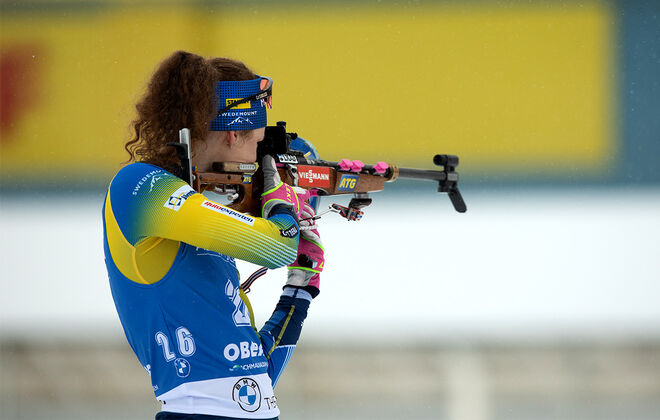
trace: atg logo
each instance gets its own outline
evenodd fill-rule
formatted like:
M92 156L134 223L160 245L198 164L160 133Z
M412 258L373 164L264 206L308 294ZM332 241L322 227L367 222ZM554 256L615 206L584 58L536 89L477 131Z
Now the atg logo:
M353 191L355 188L357 184L358 176L354 175L342 174L337 190L338 191Z
M233 400L236 401L243 410L249 412L255 412L261 407L261 393L257 382L249 378L241 378L233 387Z

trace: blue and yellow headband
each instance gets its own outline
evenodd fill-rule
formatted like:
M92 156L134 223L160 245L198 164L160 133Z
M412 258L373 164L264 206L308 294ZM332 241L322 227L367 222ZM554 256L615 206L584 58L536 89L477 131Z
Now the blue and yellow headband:
M266 127L267 123L266 109L272 108L272 79L267 77L259 77L255 79L240 81L223 81L217 82L216 91L219 101L219 107L217 116L211 123L211 131L230 131L247 130Z

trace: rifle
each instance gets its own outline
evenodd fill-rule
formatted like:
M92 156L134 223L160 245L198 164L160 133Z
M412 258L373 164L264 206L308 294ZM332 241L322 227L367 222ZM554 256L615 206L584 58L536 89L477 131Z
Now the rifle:
M399 178L422 179L438 182L438 192L447 193L455 210L462 213L467 209L458 187L458 174L455 170L459 162L458 156L436 154L432 160L435 165L443 167L443 170L432 170L401 168L393 164L379 162L374 165L366 165L360 161L354 161L346 159L336 162L322 160L310 144L293 133L286 133L286 122L280 121L277 125L266 127L265 138L258 144L257 155L259 163L265 155L271 155L275 160L282 181L290 185L304 188L310 191L313 197L354 194L347 208L333 203L326 212L318 213L317 217L330 211L336 212L348 220L360 220L363 214L361 209L371 204L370 193L383 190L386 182L392 182ZM212 172L197 172L190 164L189 130L185 128L180 131L180 143L167 143L176 149L182 164L180 176L198 192L210 190L220 194L228 194L233 201L229 206L235 210L260 216L261 208L261 194L263 190L263 177L257 163L216 162L212 166ZM307 148L294 148L291 144L302 139Z

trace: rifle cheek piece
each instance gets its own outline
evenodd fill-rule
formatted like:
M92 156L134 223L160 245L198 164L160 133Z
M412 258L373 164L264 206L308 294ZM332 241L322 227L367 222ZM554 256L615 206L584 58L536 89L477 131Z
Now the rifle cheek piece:
M179 143L172 142L168 142L166 146L174 147L176 151L181 163L179 176L188 184L192 186L194 181L192 172L191 153L191 149L190 130L187 128L183 128L179 130Z

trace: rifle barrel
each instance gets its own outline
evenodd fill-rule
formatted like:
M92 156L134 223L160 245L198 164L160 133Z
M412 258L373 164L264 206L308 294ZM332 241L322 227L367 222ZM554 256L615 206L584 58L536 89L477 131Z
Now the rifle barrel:
M447 180L447 175L445 172L432 170L413 169L409 168L398 168L398 176L401 178L424 179L438 181L443 181Z

